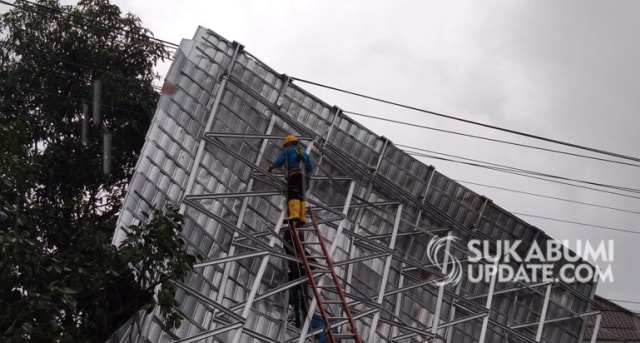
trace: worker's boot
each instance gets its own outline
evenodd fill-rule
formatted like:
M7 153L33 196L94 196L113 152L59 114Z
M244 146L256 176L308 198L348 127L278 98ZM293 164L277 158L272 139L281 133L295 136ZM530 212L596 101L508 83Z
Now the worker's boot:
M291 225L296 225L300 218L300 211L301 201L298 199L292 199L288 200L288 214L287 223Z
M304 200L300 200L300 201L299 222L297 227L301 227L305 225L306 221L306 205Z

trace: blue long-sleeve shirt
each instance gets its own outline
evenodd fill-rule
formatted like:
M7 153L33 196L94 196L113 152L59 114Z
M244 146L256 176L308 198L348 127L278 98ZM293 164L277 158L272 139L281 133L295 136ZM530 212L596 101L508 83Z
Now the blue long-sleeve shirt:
M309 155L300 147L300 146L294 145L296 146L290 146L282 150L280 154L276 160L273 165L275 168L279 168L285 165L287 175L291 169L301 168L299 161L300 158L298 152L300 152L301 158L304 165L304 169L307 173L311 172L313 168L313 164Z

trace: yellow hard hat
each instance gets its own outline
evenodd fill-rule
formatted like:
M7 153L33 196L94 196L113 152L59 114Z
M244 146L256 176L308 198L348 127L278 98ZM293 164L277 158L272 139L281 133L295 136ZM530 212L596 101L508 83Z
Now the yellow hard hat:
M288 135L284 138L283 142L283 146L285 146L290 143L297 142L298 142L298 140L296 136L292 135Z

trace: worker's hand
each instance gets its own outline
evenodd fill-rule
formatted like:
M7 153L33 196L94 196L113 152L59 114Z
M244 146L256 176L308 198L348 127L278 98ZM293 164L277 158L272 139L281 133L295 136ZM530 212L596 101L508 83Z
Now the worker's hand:
M268 165L266 169L268 172L271 172L273 169L274 168L273 165Z

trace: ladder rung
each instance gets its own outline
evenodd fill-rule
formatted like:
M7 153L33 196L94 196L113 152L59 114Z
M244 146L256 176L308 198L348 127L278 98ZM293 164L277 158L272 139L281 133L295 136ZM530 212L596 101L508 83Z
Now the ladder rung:
M343 303L343 301L339 300L326 300L322 302L325 304L331 305L334 304L338 304L342 305Z
M332 333L333 337L337 339L342 339L355 338L355 335L352 333Z
M313 270L313 273L331 273L331 269L315 269L317 270Z
M296 228L297 231L315 231L315 228L311 227L309 228L305 227L301 227L303 228Z
M336 289L339 288L335 285L318 285L317 288L332 288Z
M326 259L326 256L322 255L306 255L307 259Z
M322 243L320 242L307 242L305 241L301 243L304 245L319 245Z

